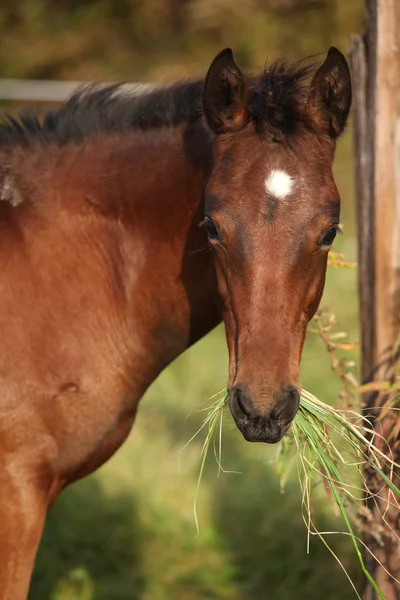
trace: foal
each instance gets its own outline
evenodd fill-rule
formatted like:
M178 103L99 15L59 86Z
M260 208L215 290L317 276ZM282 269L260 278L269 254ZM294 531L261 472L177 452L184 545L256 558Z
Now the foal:
M322 294L328 253L339 224L339 195L333 179L332 166L336 139L343 131L352 100L348 65L340 52L333 47L316 73L303 64L276 64L266 69L260 78L244 78L228 49L217 55L204 81L179 84L138 96L126 95L121 86L93 87L78 93L56 112L47 114L40 124L33 116L22 115L19 121L6 116L0 128L0 370L1 389L0 406L0 597L4 600L23 600L27 595L32 568L47 509L65 485L93 471L114 453L131 430L140 397L164 367L224 318L229 351L229 402L234 419L247 440L277 442L289 427L299 405L299 364L307 323L316 310ZM314 72L310 85L304 82Z

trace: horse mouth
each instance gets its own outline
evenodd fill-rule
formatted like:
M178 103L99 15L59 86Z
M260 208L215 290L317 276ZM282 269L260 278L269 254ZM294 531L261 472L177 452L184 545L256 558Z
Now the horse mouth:
M270 444L275 444L279 442L289 430L293 419L286 423L282 423L276 422L272 423L261 418L255 419L234 419L237 426L246 441L251 442L260 442Z

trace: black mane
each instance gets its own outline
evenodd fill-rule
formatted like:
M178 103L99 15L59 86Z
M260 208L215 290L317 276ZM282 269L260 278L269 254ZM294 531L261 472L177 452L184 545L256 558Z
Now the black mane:
M87 137L102 133L123 132L175 126L198 118L202 113L202 101L203 81L192 81L154 89L140 93L123 91L126 84L101 85L92 83L76 91L59 109L48 111L41 120L34 111L21 111L16 118L6 113L0 118L0 144L21 144L54 142L60 145L72 142L79 142ZM258 129L268 127L274 130L287 133L295 130L298 123L303 121L305 90L304 84L314 67L302 61L291 65L280 62L266 67L261 77L249 77L249 96L248 111L249 119L254 121Z
M315 64L301 61L291 64L283 62L277 62L265 68L261 78L252 81L254 85L250 87L248 105L249 118L255 123L257 131L269 130L279 140L282 135L296 133L299 123L308 124L307 114L304 109L308 92L308 81L310 76L315 70Z
M146 129L177 125L189 121L199 113L201 108L201 96L203 85L201 81L175 84L164 88L156 88L152 91L141 93L124 92L125 83L108 85L90 84L79 89L58 109L47 112L41 121L35 112L29 111L20 112L16 118L8 114L4 115L0 122L0 143L22 144L36 141L63 144L70 142L78 142L87 137L102 133L113 132L124 132L134 129Z

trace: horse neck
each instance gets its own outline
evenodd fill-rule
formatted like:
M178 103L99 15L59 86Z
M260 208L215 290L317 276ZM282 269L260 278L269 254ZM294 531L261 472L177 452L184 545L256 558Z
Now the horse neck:
M35 198L34 202L22 201L15 212L12 204L3 202L0 208L15 225L8 232L23 230L30 254L40 264L46 264L46 278L64 282L63 273L76 273L76 312L83 314L80 298L85 298L89 319L98 314L95 334L116 340L111 351L116 353L116 360L130 380L134 379L135 395L139 397L165 366L217 324L220 318L215 305L216 284L214 270L205 232L197 227L203 216L203 195L212 160L210 141L200 126L96 136L74 145L20 147L13 150L13 183L24 198ZM70 289L56 289L52 285L51 292L55 298L42 294L52 311L60 311L59 322L64 323L68 318L65 303L58 301L65 295L71 297ZM52 258L51 248L55 248L57 259ZM103 345L99 336L94 345ZM110 315L118 315L113 323Z
M208 248L205 232L197 226L203 217L203 201L204 187L211 165L211 149L208 135L199 126L170 129L165 132L149 131L109 141L100 149L98 144L93 154L93 165L87 164L81 173L93 173L93 179L101 182L101 190L96 197L102 208L102 214L110 212L109 226L114 229L116 218L120 225L118 237L118 255L124 258L124 268L120 270L127 297L126 317L136 342L133 354L139 362L145 388L159 372L187 348L213 328L220 318L215 305L216 286L212 256ZM90 152L85 151L85 156L90 158ZM138 343L141 349L136 355Z

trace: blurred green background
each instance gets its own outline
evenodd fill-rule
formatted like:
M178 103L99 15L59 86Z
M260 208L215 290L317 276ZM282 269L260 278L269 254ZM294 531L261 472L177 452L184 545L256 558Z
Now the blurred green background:
M321 600L345 600L355 597L343 573L320 541L313 538L309 556L306 552L306 532L301 515L301 497L295 473L281 495L274 461L278 448L245 443L226 412L223 452L223 467L243 473L217 475L217 466L212 456L207 463L199 500L200 533L197 538L192 510L203 439L195 440L179 459L180 450L197 429L203 417L195 408L226 385L228 363L223 328L219 327L164 371L143 399L134 430L124 447L99 471L65 491L50 511L32 582L30 600ZM215 53L230 45L243 70L260 71L267 58L294 58L326 51L332 43L346 53L351 33L363 30L363 4L362 0L193 0L20 0L16 2L3 1L0 5L0 39L1 77L82 80L170 81L185 76L203 76ZM358 338L356 269L329 269L322 306L337 314L338 328L348 332L352 342ZM356 260L351 126L339 145L334 169L342 199L343 234L335 243L335 250L345 252L347 260ZM303 385L323 400L334 402L340 386L323 345L314 332L308 334L302 364ZM343 535L330 541L357 583L360 579L359 568L351 546ZM342 527L322 493L316 514L322 530L336 530Z

